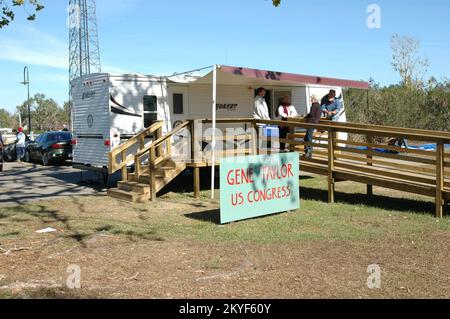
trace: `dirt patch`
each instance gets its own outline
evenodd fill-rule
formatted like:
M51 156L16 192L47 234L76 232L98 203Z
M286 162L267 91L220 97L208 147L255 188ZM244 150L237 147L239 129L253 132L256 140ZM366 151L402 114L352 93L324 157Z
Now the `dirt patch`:
M302 211L222 226L216 223L218 201L194 200L188 195L168 194L159 201L148 205L133 205L101 197L79 197L0 209L0 297L7 298L317 298L450 298L450 276L447 270L450 260L448 244L450 237L450 220L437 221L431 216L375 207L342 203L331 205L312 199L302 201ZM367 267L372 264L380 265L382 272L382 289L370 290L367 286ZM68 265L78 265L81 270L81 289L71 290L66 287ZM39 235L34 231L51 226L58 232Z
M440 249L419 249L413 245L380 243L375 244L321 243L306 243L295 245L272 246L236 245L207 245L195 243L142 243L125 240L113 241L105 238L87 246L54 257L43 251L26 252L6 257L1 269L5 276L0 289L19 297L46 290L44 297L62 296L64 290L68 297L134 298L311 298L315 297L348 298L390 297L423 298L431 297L450 298L450 280L446 267L450 261L448 253ZM66 269L69 264L76 264L81 267L82 289L73 291L65 290ZM367 286L367 266L374 263L381 266L383 273L382 290L369 290Z

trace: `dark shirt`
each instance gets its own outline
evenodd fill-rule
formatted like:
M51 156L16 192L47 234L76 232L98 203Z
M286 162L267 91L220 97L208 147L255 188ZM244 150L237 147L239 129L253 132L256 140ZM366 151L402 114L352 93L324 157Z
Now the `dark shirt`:
M0 149L3 144L3 141L1 131L0 134Z
M306 122L310 124L319 124L319 123L321 119L322 112L322 108L320 104L318 103L314 103L311 108L310 113L308 114L306 118Z
M330 104L329 100L329 96L328 94L324 96L321 101L321 106L324 106Z

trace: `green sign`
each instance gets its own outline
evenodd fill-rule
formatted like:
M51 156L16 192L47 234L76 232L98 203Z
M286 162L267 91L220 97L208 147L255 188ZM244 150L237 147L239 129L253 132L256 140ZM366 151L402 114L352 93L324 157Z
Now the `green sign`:
M247 219L298 209L300 208L299 176L299 153L284 153L282 154L240 157L232 158L225 158L221 160L220 173L220 182L221 224Z

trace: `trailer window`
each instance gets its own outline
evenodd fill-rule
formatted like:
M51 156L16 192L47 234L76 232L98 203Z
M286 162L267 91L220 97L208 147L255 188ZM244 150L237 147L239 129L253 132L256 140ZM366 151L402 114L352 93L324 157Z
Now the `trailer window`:
M144 111L144 126L147 128L151 126L152 124L158 120L158 112L157 97L153 95L147 95L143 97Z
M183 114L184 112L184 98L183 94L182 94L177 93L173 94L173 110L174 114Z

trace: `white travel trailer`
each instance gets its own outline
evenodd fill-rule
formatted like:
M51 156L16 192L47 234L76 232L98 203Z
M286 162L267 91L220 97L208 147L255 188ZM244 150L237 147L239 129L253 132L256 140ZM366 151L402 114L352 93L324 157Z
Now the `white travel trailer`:
M181 121L188 119L201 119L212 118L212 99L213 71L203 76L194 76L189 74L169 76L146 76L137 74L117 75L101 73L84 76L73 81L72 88L73 112L72 116L74 136L74 164L95 168L108 168L108 153L115 147L157 121L164 121L164 132L169 132ZM266 98L271 116L276 119L276 111L280 99L285 96L290 96L293 104L301 115L305 115L309 112L311 95L324 96L332 89L336 90L338 96L342 96L344 88L353 88L368 89L368 84L364 82L328 78L227 66L217 66L217 118L251 118L253 114L255 91L259 86L267 89ZM346 121L346 115L344 111L339 121Z

